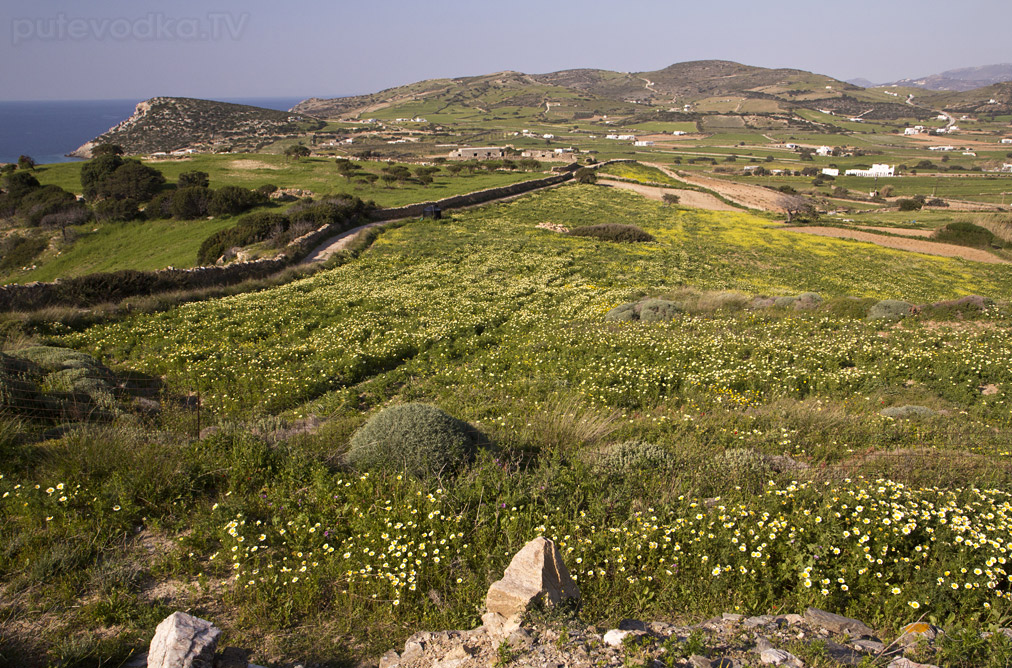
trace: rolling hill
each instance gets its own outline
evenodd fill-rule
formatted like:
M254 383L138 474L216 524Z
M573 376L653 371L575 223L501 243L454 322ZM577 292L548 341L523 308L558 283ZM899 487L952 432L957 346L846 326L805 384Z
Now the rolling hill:
M954 69L922 77L901 80L884 85L893 85L923 88L931 90L945 91L964 92L993 85L998 83L1012 81L1012 63L1004 63L991 65Z
M911 108L893 101L883 93L871 91L826 76L795 69L769 69L720 60L703 60L675 64L659 70L629 73L598 69L574 69L542 74L527 74L509 71L480 76L429 80L389 89L368 95L327 99L311 98L295 106L291 111L323 118L357 118L390 116L415 117L454 112L487 112L494 109L546 107L556 114L569 114L575 118L638 112L643 105L668 109L720 97L767 101L766 110L789 113L794 108L828 109L841 114L867 114L867 118L897 118L911 115Z

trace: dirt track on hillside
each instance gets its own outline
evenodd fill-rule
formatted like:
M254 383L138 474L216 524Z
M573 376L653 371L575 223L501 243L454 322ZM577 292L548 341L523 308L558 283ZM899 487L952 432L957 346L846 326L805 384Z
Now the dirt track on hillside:
M668 194L678 195L680 199L679 204L687 207L719 211L737 211L738 209L722 201L710 194L690 190L663 188L622 181L617 181L600 177L598 183L604 185L636 192L652 200L662 201L663 195Z
M781 228L787 231L866 242L889 248L940 256L958 258L985 263L1000 264L1008 264L1008 262L986 251L950 244L936 243L914 238L905 238L886 236L862 231L828 227L816 227L800 226Z
M647 163L674 178L685 182L689 184L709 189L731 201L749 208L783 213L784 209L779 204L782 194L762 187L728 181L696 174L688 174L684 172L675 172L661 164L653 163Z

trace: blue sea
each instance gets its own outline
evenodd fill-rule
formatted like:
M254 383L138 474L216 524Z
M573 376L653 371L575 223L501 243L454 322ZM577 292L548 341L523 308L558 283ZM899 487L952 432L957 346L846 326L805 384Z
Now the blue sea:
M32 101L0 102L0 162L16 162L20 155L30 155L38 164L76 160L65 155L129 117L140 100L80 100L76 101ZM301 98L225 98L220 101L257 106L286 111L308 96Z

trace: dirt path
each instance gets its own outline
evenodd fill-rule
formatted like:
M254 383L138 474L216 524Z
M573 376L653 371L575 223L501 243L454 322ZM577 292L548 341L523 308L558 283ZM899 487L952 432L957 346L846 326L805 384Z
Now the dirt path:
M718 211L735 211L739 210L708 193L702 193L697 191L678 189L663 188L628 182L611 180L603 177L599 177L598 183L612 187L633 191L653 200L662 201L663 194L674 194L679 196L681 206Z
M947 257L951 257L986 263L999 264L1008 264L1008 262L986 251L951 244L935 243L915 238L905 238L885 236L868 232L830 227L813 227L802 226L796 227L782 228L787 231L866 242L889 248Z
M860 231L878 231L901 236L927 238L931 237L934 232L933 230L928 230L904 228L899 228L872 226L862 226L853 229Z
M346 248L355 241L359 234L364 232L369 229L386 223L391 221L376 221L353 228L326 240L318 246L307 256L300 263L305 264L325 261L338 252Z
M785 212L779 204L781 194L759 186L731 182L720 179L694 174L690 175L683 172L675 172L660 164L648 163L671 177L696 186L703 187L716 192L727 199L748 208L779 212Z

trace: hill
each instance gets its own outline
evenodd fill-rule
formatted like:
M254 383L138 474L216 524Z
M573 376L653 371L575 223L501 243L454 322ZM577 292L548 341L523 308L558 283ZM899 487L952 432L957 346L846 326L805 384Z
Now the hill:
M955 69L922 77L910 79L904 79L884 85L910 86L932 90L962 92L985 87L998 83L1012 81L1012 63L1003 63L990 65Z
M219 148L256 148L282 137L295 135L322 127L323 122L297 113L272 110L253 106L189 98L155 97L138 104L133 115L101 135L75 150L71 155L86 158L91 157L91 148L102 143L113 143L121 145L127 154L146 154L194 148L208 149Z
M1010 81L962 92L943 93L937 94L930 99L932 104L954 112L991 115L1012 113L1012 81Z
M568 112L575 118L637 112L644 106L680 107L718 97L733 96L740 99L766 101L761 110L768 112L788 112L794 108L828 109L841 114L868 114L868 118L898 118L911 116L910 108L877 93L826 76L795 69L770 69L721 60L706 60L674 64L660 70L628 73L599 69L573 69L541 74L527 74L509 71L480 76L429 80L389 89L370 95L328 99L312 98L294 106L291 111L326 118L364 117L395 109L398 116L413 117L419 114L432 121L431 115L463 111L486 112L493 109L544 108L560 113Z

